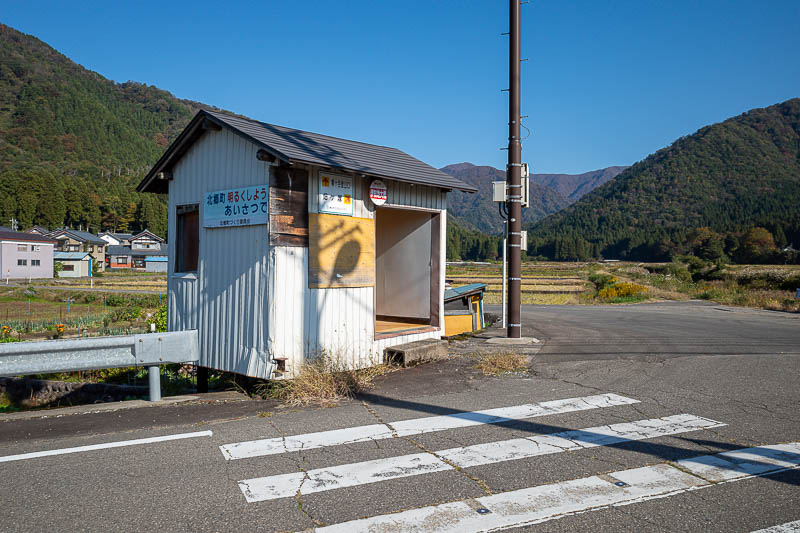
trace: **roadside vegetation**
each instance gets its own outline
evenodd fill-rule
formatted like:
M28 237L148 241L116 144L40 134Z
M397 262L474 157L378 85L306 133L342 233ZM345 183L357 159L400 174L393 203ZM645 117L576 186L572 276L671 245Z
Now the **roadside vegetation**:
M310 359L301 367L297 377L291 380L279 381L263 381L252 388L255 394L264 398L277 399L290 406L301 406L316 405L329 407L369 389L374 385L374 378L384 375L398 368L385 364L357 370L347 369L343 358L326 353L321 353Z
M498 376L506 374L520 374L529 372L527 356L516 353L494 353L482 355L476 366L484 375L489 375Z
M705 260L693 255L685 255L667 263L614 262L527 262L522 265L522 303L544 305L583 304L626 304L655 299L670 300L703 299L727 305L796 312L800 312L800 299L795 297L795 290L800 287L800 265L731 265L719 260ZM454 287L471 283L485 283L487 287L485 298L486 304L499 304L502 300L502 264L488 263L457 263L448 265L446 277Z
M157 294L108 293L94 291L62 291L44 288L9 286L0 286L0 326L2 330L0 340L5 342L108 335L118 335L147 332L153 317L165 303L164 297Z

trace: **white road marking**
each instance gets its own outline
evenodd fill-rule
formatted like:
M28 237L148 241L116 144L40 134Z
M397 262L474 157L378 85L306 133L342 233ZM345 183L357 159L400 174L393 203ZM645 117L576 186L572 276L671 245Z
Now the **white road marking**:
M613 394L602 394L593 396L565 399L471 412L463 412L450 415L420 418L390 423L399 436L408 436L485 424L497 424L541 416L638 403L640 401ZM383 423L276 438L263 439L223 445L219 447L226 459L231 460L249 458L352 443L393 438L393 432Z
M731 482L774 473L800 466L800 443L761 447L679 461L673 466L668 463L614 472L602 477L595 476L553 484L523 489L470 500L464 500L315 528L318 533L351 533L363 531L378 532L401 531L462 533L492 531L520 527L614 506L627 505L701 489L717 485L709 479L724 479ZM704 465L702 472L712 478L706 479L684 472L696 470L696 465Z
M751 532L752 533L793 533L800 532L800 520L796 521L774 526L767 528Z
M58 449L27 453L0 457L0 463L16 461L42 457L84 452L112 448L154 443L200 437L212 436L212 431L196 432L170 435L123 441L112 442L69 448Z
M239 486L249 503L295 496L299 489L302 495L435 472L450 470L455 466L465 468L569 451L646 439L724 426L722 423L688 414L681 414L667 417L568 431L552 434L512 439L456 448L430 453L421 453L362 462L240 481Z

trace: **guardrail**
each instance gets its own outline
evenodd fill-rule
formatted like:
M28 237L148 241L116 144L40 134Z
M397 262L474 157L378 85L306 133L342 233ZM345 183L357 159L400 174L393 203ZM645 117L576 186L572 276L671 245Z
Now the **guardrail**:
M54 340L0 344L0 377L136 366L148 366L150 401L159 401L161 397L159 365L167 363L195 363L199 361L198 335L196 330L183 331L61 340Z

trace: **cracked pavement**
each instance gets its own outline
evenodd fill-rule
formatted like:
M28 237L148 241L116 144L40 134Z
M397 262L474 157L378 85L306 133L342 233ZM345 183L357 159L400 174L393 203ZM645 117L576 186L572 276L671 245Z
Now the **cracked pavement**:
M379 379L376 388L334 408L287 409L268 402L206 403L12 421L0 421L0 456L202 430L214 432L207 437L49 457L0 464L3 527L16 531L66 530L109 531L304 531L318 526L441 503L663 463L675 466L679 460L741 448L800 440L800 315L728 308L701 302L669 302L630 306L523 307L524 334L545 340L527 375L488 378L475 369L476 358L465 356L392 373ZM519 529L527 531L750 531L800 519L800 474L795 470L621 507L601 509ZM727 425L589 448L579 433L560 452L463 468L444 451L517 438L542 446L537 437L590 428L615 429L614 425L684 413ZM401 435L396 429L401 421L609 393L631 398L640 402L566 413L553 410L539 417ZM311 479L312 470L416 454L447 466L446 470L308 494L301 491ZM238 482L281 475L296 476L293 496L248 504ZM338 446L304 447L286 438L307 433L377 425L375 438L345 437ZM283 453L232 460L224 455L219 446L270 438ZM631 435L647 431L647 425L627 427Z

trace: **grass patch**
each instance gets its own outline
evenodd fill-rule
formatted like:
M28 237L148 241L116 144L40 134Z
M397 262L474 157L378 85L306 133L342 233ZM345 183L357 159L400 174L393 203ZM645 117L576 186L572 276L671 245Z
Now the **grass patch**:
M512 353L494 353L483 356L476 366L484 375L490 375L497 376L505 374L520 373L528 373L528 358L524 355Z
M357 370L349 370L341 359L322 353L303 364L298 374L294 379L283 381L270 381L256 386L255 391L259 396L278 399L290 406L300 406L317 405L325 407L331 407L346 399L354 397L357 393L370 389L375 378L394 370L396 368L385 364Z
M11 402L9 396L5 393L0 393L0 413L7 413L16 412L21 410L21 408L14 406Z

